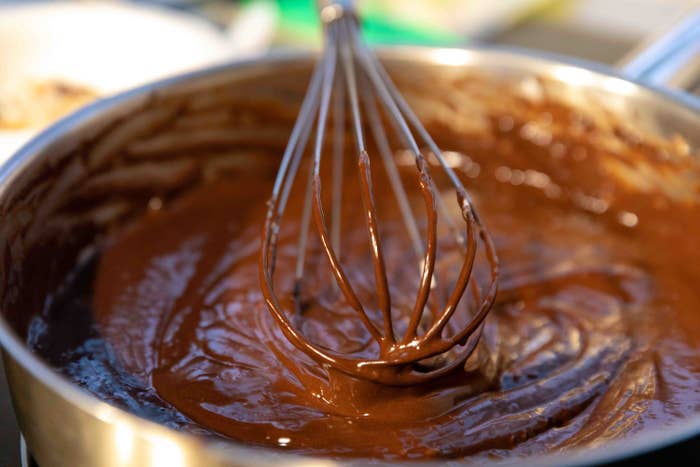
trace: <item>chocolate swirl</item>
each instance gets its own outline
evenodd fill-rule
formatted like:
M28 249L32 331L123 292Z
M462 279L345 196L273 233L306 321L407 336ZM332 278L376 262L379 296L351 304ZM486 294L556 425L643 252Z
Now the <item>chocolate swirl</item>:
M431 131L470 190L494 238L503 271L499 294L484 326L482 339L464 366L440 380L401 389L359 381L321 367L286 341L268 314L258 287L257 266L260 228L275 168L268 157L262 167L247 167L246 157L234 160L237 176L204 178L164 203L152 203L146 215L111 235L96 261L96 272L80 280L92 287L65 289L70 300L53 300L47 323L37 317L30 330L31 344L46 356L58 348L72 348L55 361L69 376L100 396L177 428L313 455L413 459L433 457L501 458L599 445L669 423L697 410L700 399L700 330L696 239L700 233L696 175L700 170L696 160L615 132L554 103L521 104L520 113L480 119L479 134L465 139L461 121L431 100L426 111ZM303 297L304 315L298 326L315 343L361 356L377 350L353 312L340 304L325 267L307 269L309 288ZM406 308L415 296L415 263L406 259L406 244L385 243L390 292L396 309ZM359 294L373 295L365 230L346 229L344 250ZM296 247L293 222L280 232L279 260L280 288L290 288ZM74 348L82 337L66 328L65 316L95 317L90 341ZM387 185L375 182L383 230L402 229L397 213L382 204ZM345 198L348 225L362 225L361 211L351 195ZM155 155L163 143L155 136L148 145L134 145L131 150ZM302 194L292 193L289 219L299 219ZM459 264L446 250L438 252L439 270ZM319 244L310 245L310 264L322 257ZM196 158L190 158L191 172L196 173ZM97 367L104 377L90 378ZM396 315L398 328L408 324ZM64 337L46 329L62 329Z

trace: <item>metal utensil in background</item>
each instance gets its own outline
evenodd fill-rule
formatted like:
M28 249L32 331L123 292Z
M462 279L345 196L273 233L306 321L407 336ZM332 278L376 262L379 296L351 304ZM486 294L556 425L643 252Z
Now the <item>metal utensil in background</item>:
M680 17L670 29L660 31L632 50L619 61L617 65L625 76L633 77L648 84L665 86L692 91L700 87L700 9L690 11Z

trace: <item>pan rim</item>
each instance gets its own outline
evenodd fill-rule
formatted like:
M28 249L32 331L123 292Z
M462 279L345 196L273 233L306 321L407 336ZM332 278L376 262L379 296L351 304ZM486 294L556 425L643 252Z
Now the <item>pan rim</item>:
M202 441L193 435L180 433L111 405L81 389L42 360L29 349L0 314L0 345L6 358L10 357L25 370L57 394L82 410L108 423L117 421L128 424L141 433L149 432L200 445L224 461L239 459L279 462L281 457L294 461L317 458L281 453L273 448L257 448L231 440L224 443L217 441ZM193 80L262 65L278 65L282 63L309 60L313 55L308 52L280 51L256 58L213 66L150 83L94 102L51 125L30 140L0 167L0 197L4 196L7 186L29 164L72 131L89 126L93 121L157 90L172 87ZM555 54L514 47L492 46L480 46L457 48L439 48L415 46L400 46L378 50L379 55L384 58L430 64L435 62L435 56L450 56L458 67L460 59L466 61L484 56L491 58L506 57L512 59L508 66L518 69L556 67L569 67L593 73L593 79L615 78L635 85L637 90L645 90L673 105L691 113L700 121L700 98L684 93L646 84L638 80L626 78L612 68L596 63ZM493 465L516 463L520 465L566 465L573 466L605 463L632 457L662 448L700 434L700 412L665 428L640 433L624 439L608 441L600 447L575 449L564 452L495 461ZM354 458L341 461L341 463L363 465L368 459ZM418 465L436 465L435 461L419 462Z

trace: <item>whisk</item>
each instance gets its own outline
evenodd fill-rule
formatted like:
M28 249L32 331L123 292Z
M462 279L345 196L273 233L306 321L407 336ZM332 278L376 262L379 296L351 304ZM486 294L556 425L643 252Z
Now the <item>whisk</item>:
M318 4L324 28L324 49L316 64L275 180L263 231L260 259L260 282L267 306L288 340L318 363L354 377L378 383L401 386L422 383L449 373L464 363L476 348L486 317L494 302L498 280L498 262L493 242L482 224L465 188L435 143L401 95L380 63L360 38L359 23L353 2L348 0L325 0ZM304 286L303 275L311 216L340 293L378 345L376 358L361 358L313 343L295 326L283 307L273 282L280 225L295 179L314 127L311 155L311 166L297 247L295 285L291 292L297 300ZM413 248L419 259L420 278L415 303L411 310L405 331L399 336L392 321L391 301L372 184L372 176L363 125L363 109ZM348 103L356 148L359 186L371 253L378 306L382 323L373 322L357 295L339 258L343 157L342 134L345 128L343 118ZM436 283L435 270L438 245L438 215L449 221L462 257L461 266L444 306L428 323L424 312ZM425 239L421 239L421 231L389 145L376 102L382 104L382 112L415 160L418 184L426 208ZM332 217L329 230L323 207L320 169L330 106L333 106ZM430 165L420 146L425 146L455 191L464 226L457 225L450 219L445 203L430 173ZM474 304L469 319L448 335L446 328L467 289ZM477 251L481 245L489 271L487 283L479 285L473 273Z

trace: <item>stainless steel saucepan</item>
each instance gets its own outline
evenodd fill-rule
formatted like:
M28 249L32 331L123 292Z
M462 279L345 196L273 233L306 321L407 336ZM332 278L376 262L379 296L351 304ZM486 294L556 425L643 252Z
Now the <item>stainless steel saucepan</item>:
M167 196L226 167L246 166L245 143L262 137L284 143L286 133L268 129L259 134L245 134L220 126L216 117L235 94L268 103L302 95L304 77L313 58L306 54L286 54L212 68L152 84L90 105L42 132L0 169L0 336L7 375L19 424L30 450L42 467L156 466L169 467L297 464L312 465L336 465L335 461L299 457L276 450L256 448L232 442L206 440L172 430L123 411L81 390L31 351L27 344L28 310L40 311L47 295L82 256L110 229L139 215L150 196ZM470 76L482 92L474 96L474 113L494 105L487 97L516 93L532 98L543 92L597 119L616 118L650 138L671 138L690 149L700 148L700 102L692 96L645 85L638 78L657 84L662 80L691 85L687 57L700 45L700 16L689 17L676 32L661 37L656 46L627 62L628 74L592 64L525 51L482 48L455 49L401 48L384 50L379 54L392 74L410 77L413 84L428 83L427 95L446 92L441 83L459 76ZM517 461L541 465L569 465L605 462L645 452L700 434L700 412L660 431L646 432L622 442L612 441L600 447ZM229 154L202 168L185 154L205 149Z

